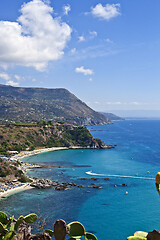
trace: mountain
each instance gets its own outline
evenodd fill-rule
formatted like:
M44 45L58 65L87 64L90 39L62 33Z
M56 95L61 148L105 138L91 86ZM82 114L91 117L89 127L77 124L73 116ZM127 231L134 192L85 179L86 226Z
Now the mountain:
M124 118L122 118L112 113L109 113L101 112L102 114L111 120L124 120Z
M62 88L57 89L35 88L27 88L15 87L4 85L0 85L0 119L5 120L11 121L28 122L33 122L42 120L49 121L54 121L54 122L59 120L67 122L75 123L81 125L89 125L106 124L111 123L110 119L109 119L102 114L97 112L93 110L89 107L83 102L74 95L67 90Z

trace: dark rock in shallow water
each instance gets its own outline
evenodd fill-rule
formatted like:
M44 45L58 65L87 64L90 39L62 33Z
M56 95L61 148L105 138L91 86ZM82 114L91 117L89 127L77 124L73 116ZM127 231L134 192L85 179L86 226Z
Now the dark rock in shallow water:
M91 178L91 180L95 180L95 181L99 179L97 178Z
M70 187L78 187L80 188L84 186L80 185L79 185L75 183L71 182L64 182L60 184L58 181L53 181L46 179L38 179L34 178L34 180L30 185L33 187L40 189L44 189L48 188L55 187L55 190L62 191L68 189Z
M110 178L104 178L104 180L110 180Z
M34 179L34 180L30 185L33 187L35 187L39 189L44 189L49 188L55 186L57 186L58 183L57 182L46 179Z
M100 189L102 189L102 186L93 186L93 188Z
M65 182L67 183L58 184L55 189L56 190L61 191L69 189L69 187L77 187L82 188L83 186L84 185L79 185L75 183L72 182L68 183L70 182Z
M69 186L76 186L78 185L72 182L71 183L67 182L66 183L62 183L62 185Z
M129 186L126 184L121 184L121 186Z
M59 191L63 191L67 189L67 186L61 185L59 185L55 187L55 190Z

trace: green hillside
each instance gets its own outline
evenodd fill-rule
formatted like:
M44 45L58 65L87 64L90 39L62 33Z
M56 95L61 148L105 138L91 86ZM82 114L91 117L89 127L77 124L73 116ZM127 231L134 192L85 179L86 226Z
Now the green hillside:
M80 100L75 96L65 89L56 89L34 88L24 88L8 86L4 85L0 85L0 119L5 120L11 121L28 122L32 122L39 121L42 119L46 121L50 120L54 122L59 120L68 121L66 122L76 123L80 125L90 125L103 124L112 123L109 119L102 114L95 111L88 107L85 103Z
M87 147L100 148L104 148L105 146L104 142L99 139L94 139L93 137L86 127L76 126L71 124L63 123L58 123L54 124L50 123L46 123L42 121L37 124L10 124L0 125L0 154L3 154L9 151L17 151L19 152L23 150L32 150L36 148L61 147L59 146L70 147L74 146Z

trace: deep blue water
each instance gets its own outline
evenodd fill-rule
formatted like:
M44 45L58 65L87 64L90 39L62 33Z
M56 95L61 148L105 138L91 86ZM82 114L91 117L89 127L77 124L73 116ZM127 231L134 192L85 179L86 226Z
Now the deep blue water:
M155 229L160 229L159 212L160 214L160 198L155 187L155 177L157 172L160 171L160 121L156 120L148 120L142 121L135 120L129 121L117 121L112 125L96 126L88 127L94 137L103 139L107 144L116 144L117 148L109 150L67 150L44 153L26 158L25 161L47 164L50 165L63 166L62 168L40 169L32 170L27 173L31 176L41 177L52 179L57 179L61 182L66 181L73 181L84 186L84 188L75 188L65 191L54 191L53 189L41 190L34 189L15 194L0 202L2 210L17 216L31 212L38 212L39 208L43 217L47 217L47 224L46 228L53 228L53 223L56 219L61 218L65 219L68 224L71 221L77 220L83 223L87 231L95 233L99 240L124 240L138 230L149 231ZM97 175L98 180L96 181L89 179L94 176L90 176L85 173L91 169L93 173L102 174L105 176ZM102 189L92 189L93 183L103 187ZM109 182L103 179L108 175L121 175L119 176L111 176ZM129 185L125 187L119 186L124 183ZM85 177L89 180L80 180Z

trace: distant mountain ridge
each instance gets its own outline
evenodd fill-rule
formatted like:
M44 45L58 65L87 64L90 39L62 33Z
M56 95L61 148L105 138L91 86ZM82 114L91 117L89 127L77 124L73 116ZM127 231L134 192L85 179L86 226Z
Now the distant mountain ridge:
M67 90L62 88L57 89L37 88L30 88L14 87L0 84L0 118L4 120L26 122L33 122L42 120L49 121L56 121L60 120L74 123L82 125L89 125L106 124L111 123L111 120L102 114L97 112L93 110L89 107L83 102L74 95Z
M114 120L112 121L117 120L125 120L125 119L118 116L112 113L101 112L102 114L111 120Z

